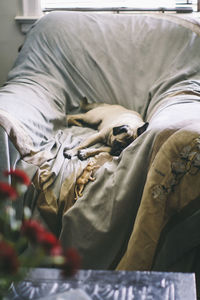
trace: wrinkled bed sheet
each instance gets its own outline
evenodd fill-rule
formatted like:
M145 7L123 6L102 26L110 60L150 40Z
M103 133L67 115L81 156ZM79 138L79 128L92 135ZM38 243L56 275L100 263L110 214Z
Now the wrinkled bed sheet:
M53 12L40 19L29 32L21 51L10 73L6 85L0 89L0 123L20 154L21 160L16 162L16 167L23 166L32 177L37 196L28 199L28 203L37 201L33 216L42 218L49 228L58 235L64 246L74 246L79 250L83 258L83 268L107 269L109 268L146 270L150 268L161 230L172 215L199 195L198 187L200 159L199 147L200 125L200 47L199 26L193 21L160 15L118 15L87 13ZM121 104L130 109L138 111L149 124L148 130L123 151L119 157L105 158L95 173L96 180L87 184L83 195L74 203L74 188L76 180L88 163L75 158L68 160L62 155L65 147L72 148L85 137L93 133L94 129L74 127L68 129L64 115L79 111L79 102L85 95L90 101ZM96 157L97 165L101 158Z

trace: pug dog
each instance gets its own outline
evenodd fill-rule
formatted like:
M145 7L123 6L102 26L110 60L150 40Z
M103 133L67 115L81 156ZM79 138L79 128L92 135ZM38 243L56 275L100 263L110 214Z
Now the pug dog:
M88 103L87 97L86 99L85 97L81 103L82 110L86 113L82 113L73 115L66 115L68 125L85 126L90 126L98 130L98 132L93 134L84 140L76 147L70 150L66 148L64 150L64 156L69 159L77 155L80 160L84 160L90 157L98 154L102 152L107 152L114 156L119 156L121 152L139 136L147 129L149 123L144 122L140 114L135 111L127 109L120 105L112 105L104 103ZM94 145L100 143L106 145L98 148L87 148Z

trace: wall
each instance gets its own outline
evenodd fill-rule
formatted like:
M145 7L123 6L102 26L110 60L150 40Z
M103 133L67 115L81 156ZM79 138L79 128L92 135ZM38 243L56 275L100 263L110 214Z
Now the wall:
M17 11L17 0L0 0L0 87L6 82L7 75L13 64L18 54L18 47L22 44L25 36L21 33L19 25L15 21L14 19L16 15Z

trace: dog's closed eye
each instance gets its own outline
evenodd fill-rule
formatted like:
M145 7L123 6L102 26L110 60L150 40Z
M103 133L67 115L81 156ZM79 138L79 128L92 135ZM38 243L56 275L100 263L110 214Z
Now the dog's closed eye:
M113 130L113 135L115 136L119 134L128 132L128 126L126 125L122 125L120 126L114 127Z

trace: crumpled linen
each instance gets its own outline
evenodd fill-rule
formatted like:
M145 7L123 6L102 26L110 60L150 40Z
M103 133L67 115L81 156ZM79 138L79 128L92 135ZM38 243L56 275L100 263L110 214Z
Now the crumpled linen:
M178 212L189 203L200 195L199 189L200 171L200 123L197 122L191 125L186 126L174 132L170 131L170 134L167 130L161 133L161 137L154 142L160 144L160 148L153 160L149 170L140 205L135 222L133 230L130 237L126 251L123 257L117 267L118 270L151 270L152 264L161 231L173 215ZM161 141L163 137L164 142Z
M0 110L6 112L8 123L2 121L1 126L6 130L11 140L20 153L20 160L10 161L16 167L20 166L31 173L37 197L27 195L29 204L36 208L38 214L58 236L65 247L72 246L78 249L83 258L83 268L102 269L115 268L125 253L129 254L131 268L150 268L152 258L159 232L165 222L158 217L159 224L149 217L150 226L155 227L152 240L147 234L147 240L138 243L137 251L132 253L135 248L135 229L140 238L138 223L146 213L148 194L152 200L151 179L158 185L153 195L160 193L159 184L163 176L154 172L153 166L158 164L161 174L163 166L159 161L164 161L167 169L163 172L169 172L173 175L171 164L178 159L181 151L197 137L198 129L189 126L194 123L198 125L200 110L200 49L199 26L197 22L167 16L131 14L116 15L91 13L54 12L46 15L37 22L26 36L25 42L12 69L9 74L7 83L0 91ZM66 122L66 113L72 113L79 110L79 102L85 96L92 102L116 103L138 111L149 124L148 130L139 137L117 157L104 163L95 173L96 181L87 183L83 195L73 204L72 194L76 178L80 175L87 162L80 162L76 157L70 161L63 156L63 147L73 147L95 131L87 128L68 128ZM197 179L198 175L185 174L177 187L177 197L174 201L171 193L165 203L170 203L169 215L190 201L190 197L182 204L182 190L187 184L184 178L190 183L191 177ZM1 153L0 162L5 159L5 154L10 157L9 148ZM162 214L164 204L158 201ZM146 231L140 226L144 236ZM136 263L138 257L138 265L131 265ZM129 268L124 264L122 268Z

